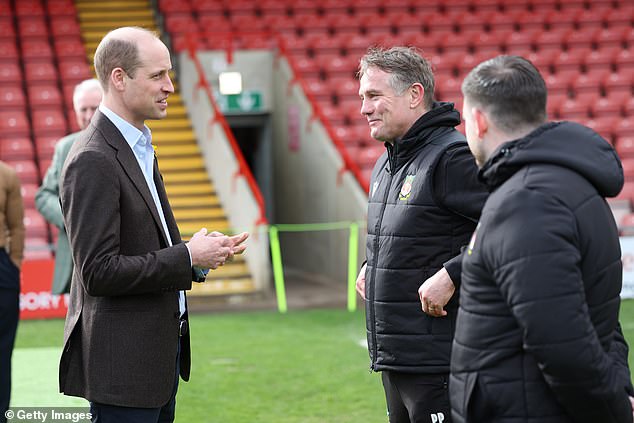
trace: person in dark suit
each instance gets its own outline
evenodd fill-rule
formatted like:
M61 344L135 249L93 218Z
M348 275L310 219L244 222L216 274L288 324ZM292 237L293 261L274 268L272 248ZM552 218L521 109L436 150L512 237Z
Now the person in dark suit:
M231 237L201 228L187 243L183 243L167 198L151 142L151 134L144 122L148 119L161 119L167 115L167 99L174 89L168 74L171 68L169 50L153 32L137 27L123 27L111 31L100 42L94 56L95 69L104 92L103 100L90 125L73 145L62 171L60 194L63 214L75 265L64 332L64 343L59 372L60 391L67 395L83 397L90 402L92 418L96 422L173 422L179 375L187 382L190 375L190 343L184 291L191 288L192 281L204 281L203 269L214 269L244 251L247 232Z
M73 265L69 244L64 225L59 199L59 178L63 165L72 145L78 137L80 132L75 132L64 137L57 142L52 161L35 196L35 206L48 222L56 226L59 231L55 251L55 265L51 293L60 295L69 292ZM88 79L80 83L75 87L73 95L73 105L79 128L83 130L88 126L102 99L102 90L99 81L95 79Z
M23 254L25 238L25 229L23 221L24 211L20 182L15 170L4 162L0 162L0 423L6 422L5 413L9 407L11 388L11 358L18 324L19 314L20 270Z

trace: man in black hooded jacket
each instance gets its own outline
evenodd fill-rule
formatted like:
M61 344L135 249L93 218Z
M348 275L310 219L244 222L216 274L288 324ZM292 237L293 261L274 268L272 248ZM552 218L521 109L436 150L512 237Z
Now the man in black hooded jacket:
M481 219L464 256L459 309L452 352L450 388L453 423L566 423L619 423L632 422L630 371L627 362L628 348L621 332L618 319L622 276L621 256L617 227L609 207L604 198L617 195L623 186L623 174L620 162L612 146L589 128L570 122L546 123L546 86L540 74L530 62L517 56L500 56L479 64L465 79L462 86L467 140L480 169L479 175L492 191L482 212Z
M434 79L428 62L413 48L395 47L390 49L372 49L360 60L360 93L362 101L361 112L368 120L372 137L385 143L386 151L376 164L371 177L368 212L367 264L363 266L357 280L357 289L366 301L367 338L372 370L381 372L386 397L390 423L450 422L448 383L450 350L457 307L455 288L460 283L461 259L459 255L474 229L488 192L477 180L477 168L463 136L454 127L460 124L460 116L451 103L434 103Z

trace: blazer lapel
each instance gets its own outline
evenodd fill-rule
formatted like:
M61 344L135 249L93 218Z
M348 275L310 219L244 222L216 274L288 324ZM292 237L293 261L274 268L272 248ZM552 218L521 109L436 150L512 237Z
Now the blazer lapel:
M181 239L180 232L177 226L177 224L167 197L162 176L159 170L157 158L155 156L153 170L153 177L163 212L167 227L170 233L170 237L173 245L180 243Z
M97 111L93 118L94 123L102 132L106 141L117 150L116 156L123 169L145 202L166 244L170 245L165 233L154 201L148 187L144 176L140 168L136 158L131 148L115 125L103 114Z

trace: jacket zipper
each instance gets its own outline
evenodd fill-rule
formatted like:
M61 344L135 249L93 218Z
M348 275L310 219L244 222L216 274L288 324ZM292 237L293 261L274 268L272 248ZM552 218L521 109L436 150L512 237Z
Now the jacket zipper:
M391 188L391 184L393 177L393 173L392 152L394 155L394 161L396 157L396 143L392 146L388 146L388 169L389 179L382 202L382 207L375 228L374 252L375 262L371 277L370 304L370 317L372 332L372 349L373 347L372 361L370 365L370 372L374 371L378 352L377 343L375 317L375 303L374 305L375 293L376 275L378 260L378 253L380 241L380 230L385 210L387 205L387 201Z

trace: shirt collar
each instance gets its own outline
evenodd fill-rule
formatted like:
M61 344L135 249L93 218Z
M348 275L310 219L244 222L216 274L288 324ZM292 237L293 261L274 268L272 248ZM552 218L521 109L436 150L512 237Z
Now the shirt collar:
M108 117L121 133L124 138L131 148L134 150L134 146L138 143L143 146L147 144L151 146L151 130L144 124L143 132L131 124L101 103L99 106L99 110L107 117Z

